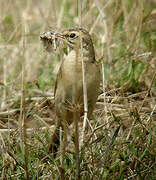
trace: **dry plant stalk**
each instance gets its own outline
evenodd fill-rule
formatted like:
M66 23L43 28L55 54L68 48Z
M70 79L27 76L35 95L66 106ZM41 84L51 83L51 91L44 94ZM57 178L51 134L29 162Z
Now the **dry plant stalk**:
M99 17L100 15L103 21L103 24L105 32L105 34L103 35L101 43L103 44L104 42L104 37L106 37L107 46L107 50L108 54L109 63L112 63L112 57L110 49L110 43L108 37L108 29L106 19L106 15L104 13L103 9L100 9L100 6L98 2L96 0L96 5L99 12ZM104 64L104 58L102 58L102 85L103 89L104 101L104 111L107 116L107 114L106 111L107 113L106 99L105 83L105 79ZM104 47L103 45L101 50L102 54L102 57L104 57L104 51L103 47ZM107 128L109 126L108 121L108 117L106 117Z
M82 35L80 32L80 48L81 46L80 50L81 48L80 54L82 69L83 86L83 90L84 106L84 116L83 123L82 134L82 138L80 143L80 147L81 147L84 141L84 137L86 125L87 122L88 110L87 90L86 76L85 71L86 67L83 59L83 55L82 51L83 51L82 39ZM79 23L79 27L82 27L82 2L83 1L79 0L78 3L78 11Z
M57 28L60 28L61 26L62 18L63 20L64 9L66 1L67 0L63 0L61 7L61 9L58 17L57 24Z
M21 96L20 113L19 122L19 126L21 141L21 149L25 150L24 151L25 168L26 179L28 180L29 179L28 164L28 151L27 142L26 127L25 110L25 90L24 85L25 79L24 81L25 73L25 63L24 59L25 53L25 22L24 25L23 30L22 34L23 34L22 38L21 42L22 40L22 54L21 61L22 67L21 88Z
M78 127L79 115L77 109L77 107L75 107L76 111L74 113L73 120L74 118L75 134L75 145L76 161L77 177L77 179L80 179L80 165L79 150L79 125ZM76 83L78 79L76 74L78 62L79 60L79 49L77 46L76 53L76 57L75 61L76 59L75 70L75 74L74 79L75 77L75 82L73 88L74 88L73 95L73 101L75 105L75 97L77 97L77 90L76 92L77 87L77 83Z
M100 14L103 20L103 23L104 27L106 40L107 46L108 59L110 64L112 63L112 56L110 48L110 42L109 37L107 24L106 20L106 16L103 10L104 9L101 9L99 4L97 0L96 1L96 5L99 12L99 16Z
M80 58L81 58L82 68L83 85L83 89L84 103L84 118L83 122L82 137L82 141L81 145L82 147L82 143L84 142L84 136L87 120L88 112L87 93L87 87L86 80L85 69L86 69L83 59L82 47L83 49L82 42L82 35L80 34L81 51Z
M6 72L7 74L7 67L4 60L3 61L3 84L6 85L6 80L7 76ZM6 102L6 88L3 88L2 101L0 105L1 107L2 110L4 106L5 108Z

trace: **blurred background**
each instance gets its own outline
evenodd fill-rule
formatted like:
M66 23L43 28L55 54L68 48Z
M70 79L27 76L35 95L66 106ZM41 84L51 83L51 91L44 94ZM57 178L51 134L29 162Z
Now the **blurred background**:
M91 0L85 0L81 2L82 14L82 26L88 30L92 36L96 52L97 59L104 56L106 87L110 88L121 87L132 92L134 92L148 88L154 72L156 68L156 61L155 57L156 47L156 0L130 0L111 0L107 1L103 0L99 1ZM46 0L42 1L32 0L23 1L19 0L14 1L8 0L4 1L0 0L0 84L1 82L0 91L0 103L2 107L7 100L7 98L14 97L20 88L22 59L24 59L25 71L25 84L28 89L29 84L34 85L33 81L37 82L42 90L51 90L54 83L55 75L55 67L58 60L59 53L51 54L45 52L39 39L39 35L41 32L72 27L79 26L78 7L78 2L70 0ZM152 85L156 86L156 82Z

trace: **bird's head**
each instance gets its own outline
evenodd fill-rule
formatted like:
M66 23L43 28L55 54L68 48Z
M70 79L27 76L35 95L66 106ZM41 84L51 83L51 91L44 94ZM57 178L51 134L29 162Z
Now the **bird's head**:
M81 49L83 53L83 56L85 56L93 60L90 61L94 61L95 59L95 55L94 48L91 37L87 30L83 29L85 28L75 27L77 28L72 28L64 30L61 32L50 32L42 33L40 36L40 38L44 44L45 48L48 49L52 50L53 48L55 51L55 44L57 49L57 46L61 47L60 44L63 44L63 46L62 46L65 50L67 47L68 51L65 52L68 53L72 50L76 50Z

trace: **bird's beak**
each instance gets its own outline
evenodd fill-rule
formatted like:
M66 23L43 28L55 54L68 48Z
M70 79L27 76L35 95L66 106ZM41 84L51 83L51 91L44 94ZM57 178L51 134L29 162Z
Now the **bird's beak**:
M40 39L43 40L44 39L49 40L53 40L58 38L59 39L65 39L64 36L59 33L55 32L45 32L40 34Z
M57 38L61 40L65 40L65 38L62 34L58 33L54 34L55 36L55 38Z

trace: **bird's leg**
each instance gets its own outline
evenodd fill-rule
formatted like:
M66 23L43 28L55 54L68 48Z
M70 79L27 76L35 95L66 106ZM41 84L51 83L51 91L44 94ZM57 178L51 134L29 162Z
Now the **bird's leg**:
M56 157L56 154L58 150L60 143L60 136L59 138L60 132L60 127L62 126L61 123L60 119L58 118L57 117L56 125L53 135L52 135L48 149L48 152L51 153L53 153Z
M57 152L60 145L60 144L62 141L61 150L62 152L65 156L65 149L67 145L67 126L68 124L66 120L66 112L65 110L62 117L57 117L56 124L56 126L53 134L52 135L50 142L49 149L48 147L48 152L51 153L51 151L54 155L55 156ZM61 136L60 138L60 128L62 128L62 130L63 140L62 138ZM62 159L63 161L64 156L61 157L63 157ZM61 140L61 142L59 141Z

